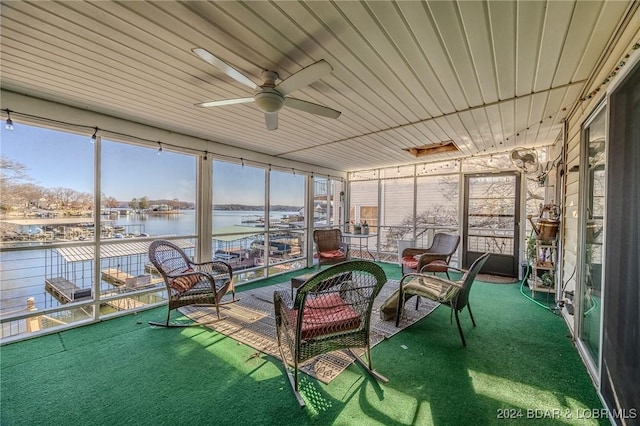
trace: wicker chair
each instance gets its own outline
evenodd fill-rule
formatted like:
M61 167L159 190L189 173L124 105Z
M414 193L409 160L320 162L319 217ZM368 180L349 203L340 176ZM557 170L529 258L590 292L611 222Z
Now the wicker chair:
M338 229L319 229L313 231L313 237L316 248L316 252L318 257L318 269L323 265L331 265L349 260L349 248L347 244L342 241L342 232Z
M186 326L182 324L170 324L170 316L172 310L183 306L200 304L215 305L218 320L222 319L220 316L219 307L222 297L230 290L232 294L232 300L224 303L236 302L233 284L233 271L228 263L220 261L215 261L199 263L192 262L180 247L171 242L163 240L156 240L149 247L149 259L162 276L166 285L168 294L168 308L166 323L150 322L151 325L168 326Z
M477 275L490 255L490 253L485 253L474 261L468 271L464 271L460 269L449 267L464 273L460 280L455 282L435 276L418 273L411 273L404 276L400 282L397 302L396 325L398 327L403 311L404 305L407 299L414 295L428 298L449 307L455 316L459 333L464 347L466 343L460 322L458 314L466 305L474 328L476 325L469 303L469 293L472 285Z
M460 236L442 233L437 233L434 237L433 241L430 247L426 249L420 248L407 248L403 250L402 257L402 274L414 272L444 272L450 278L448 272L448 265L452 256L456 251L460 241Z
M359 363L378 380L386 382L386 378L373 370L371 360L369 334L373 301L387 280L386 276L381 267L372 262L359 260L353 260L334 265L313 275L298 289L293 300L291 291L274 291L274 304L277 335L277 341L285 368L295 395L302 408L305 404L298 390L298 368L300 364L318 355L342 349L348 349ZM293 362L293 375L289 369L283 348L285 341ZM352 348L365 348L367 363L353 353Z

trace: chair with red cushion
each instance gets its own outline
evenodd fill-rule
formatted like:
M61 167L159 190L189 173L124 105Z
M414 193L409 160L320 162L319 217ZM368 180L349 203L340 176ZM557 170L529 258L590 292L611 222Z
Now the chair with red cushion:
M402 271L403 275L408 273L421 272L444 272L449 279L448 266L451 258L456 251L460 241L460 236L443 233L437 233L434 237L433 241L430 247L425 249L421 248L407 248L403 250L402 257Z
M185 324L170 324L170 316L173 309L189 305L215 305L218 321L220 318L219 305L223 304L221 299L228 291L232 291L232 300L225 303L236 302L233 284L233 272L231 267L228 263L221 261L214 261L198 263L192 261L181 248L172 242L163 240L152 241L149 250L149 259L164 279L167 288L168 298L168 309L166 323L150 322L151 325L168 326L185 326Z
M387 280L386 276L381 267L372 262L360 260L353 260L334 265L313 275L298 289L293 299L291 291L283 290L274 292L274 304L278 346L291 385L301 407L305 405L298 389L298 368L301 363L325 353L347 348L357 362L378 380L386 382L386 378L373 370L370 352L369 330L373 301ZM351 350L355 348L364 348L367 359L366 363ZM283 346L288 347L290 358L293 362L293 373L290 371Z
M338 229L318 229L313 231L313 237L316 248L316 254L318 258L318 267L339 263L349 260L349 249L347 244L342 241L342 232Z

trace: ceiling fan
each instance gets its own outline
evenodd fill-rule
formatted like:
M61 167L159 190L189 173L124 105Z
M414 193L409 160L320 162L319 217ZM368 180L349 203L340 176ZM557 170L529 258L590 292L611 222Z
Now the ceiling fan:
M333 70L330 64L324 60L317 61L276 84L279 75L274 71L266 70L262 72L263 83L258 85L239 71L232 67L203 48L193 48L192 52L230 77L254 90L254 96L199 103L195 105L202 107L212 107L243 103L255 102L259 109L265 113L266 129L275 131L278 127L278 111L284 106L317 115L330 118L338 118L341 112L328 107L288 96L292 92L321 78Z

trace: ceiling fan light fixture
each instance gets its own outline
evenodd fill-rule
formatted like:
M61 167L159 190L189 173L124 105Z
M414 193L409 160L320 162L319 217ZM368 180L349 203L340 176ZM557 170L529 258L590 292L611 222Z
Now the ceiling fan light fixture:
M280 94L275 91L263 91L256 94L254 100L257 105L263 112L268 113L274 113L280 110L284 103L284 98Z

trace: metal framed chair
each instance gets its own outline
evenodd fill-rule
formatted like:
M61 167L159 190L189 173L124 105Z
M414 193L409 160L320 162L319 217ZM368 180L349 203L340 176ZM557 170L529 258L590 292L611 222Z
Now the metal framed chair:
M168 307L166 323L152 322L148 324L162 326L185 326L193 324L170 324L170 316L173 309L189 305L215 305L218 320L222 319L220 315L219 306L226 303L236 302L233 280L233 272L231 267L228 263L221 261L215 261L196 263L191 260L180 247L170 241L162 240L157 240L152 242L149 248L149 258L151 262L161 275L166 285L168 294ZM222 298L228 291L232 291L232 300L222 303Z
M407 248L402 251L402 274L414 272L445 272L449 279L448 266L451 258L456 251L460 241L460 236L443 233L436 233L430 248Z
M485 253L474 261L469 270L465 271L455 268L450 268L464 273L459 281L452 281L432 275L428 275L423 273L411 273L404 275L400 282L397 302L396 325L398 327L406 300L412 296L426 297L450 308L453 317L455 313L456 322L463 346L467 346L461 326L458 313L467 306L474 328L476 325L469 303L469 295L471 287L477 275L490 255L490 253Z
M321 354L347 348L355 358L373 377L383 382L388 382L386 378L373 370L371 360L369 335L371 314L374 300L387 279L381 267L370 261L354 260L334 265L317 273L307 280L297 291L294 299L290 291L274 291L274 304L278 346L291 385L301 408L305 405L298 389L298 368L300 364ZM293 362L293 375L289 369L283 346L287 345ZM353 352L352 348L364 348L367 359L366 363Z
M313 238L318 258L318 266L319 268L324 265L331 265L349 260L349 249L348 245L342 241L342 232L338 229L318 229L313 231Z

